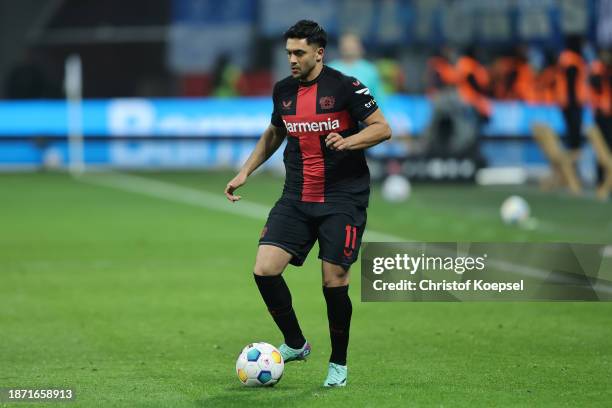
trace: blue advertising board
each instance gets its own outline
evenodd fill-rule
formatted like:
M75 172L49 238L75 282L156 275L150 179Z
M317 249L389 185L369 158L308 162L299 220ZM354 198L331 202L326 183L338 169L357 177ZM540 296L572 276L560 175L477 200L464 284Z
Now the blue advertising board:
M84 136L208 136L249 137L258 136L269 124L272 105L269 97L219 99L211 98L189 99L129 99L87 100L82 103ZM37 135L67 135L67 102L56 100L42 101L0 101L0 136ZM493 117L483 133L490 136L525 136L531 134L530 127L534 122L543 122L548 124L556 131L561 133L565 130L559 109L551 106L530 106L516 102L494 102ZM431 106L427 98L418 96L390 96L385 99L384 112L396 134L419 134L426 128L431 116ZM593 121L585 109L585 119L587 124Z
M85 140L85 158L87 163L129 166L204 166L235 165L246 157L258 137L269 124L272 107L270 97L225 99L206 98L196 99L129 99L85 100L82 104L82 129ZM59 157L62 162L67 161L68 108L65 101L49 100L45 101L0 101L0 164L40 164L49 154ZM560 134L565 130L558 108L547 106L532 106L511 102L494 104L493 117L483 132L493 140L514 139L518 136L529 137L531 124L544 121ZM431 104L425 96L388 96L384 105L385 113L396 136L405 135L417 136L425 130L431 117ZM402 152L402 143L384 143L374 151L378 154L395 154ZM517 146L532 150L534 145L526 141L513 144L513 157L539 157L529 150L517 155ZM509 160L498 149L488 148L485 153L490 150L492 163ZM589 112L585 109L585 125L592 122ZM51 137L51 141L43 142L46 137ZM129 136L130 140L121 139Z

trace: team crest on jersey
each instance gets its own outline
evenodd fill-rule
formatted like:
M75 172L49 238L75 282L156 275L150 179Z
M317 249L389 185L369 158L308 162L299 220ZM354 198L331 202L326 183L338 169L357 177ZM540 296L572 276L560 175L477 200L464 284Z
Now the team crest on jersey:
M286 100L288 101L283 101L282 103L283 109L290 109L290 108L292 104L292 100Z
M351 83L355 86L359 86L360 84L360 82L361 81L357 80Z
M332 96L325 96L320 98L319 102L321 109L332 109L335 105L335 98Z

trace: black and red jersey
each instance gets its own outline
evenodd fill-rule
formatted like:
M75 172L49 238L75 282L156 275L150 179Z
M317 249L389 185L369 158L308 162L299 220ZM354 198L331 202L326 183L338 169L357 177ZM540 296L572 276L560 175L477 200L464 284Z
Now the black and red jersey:
M347 138L359 132L359 122L364 120L378 108L367 87L355 78L346 76L337 70L324 66L319 76L310 82L302 82L292 77L288 77L276 83L273 93L274 110L271 121L274 126L287 128L287 142L284 154L286 178L282 197L307 202L352 202L358 205L368 206L370 177L363 150L343 151L335 151L327 148L324 138L333 131Z

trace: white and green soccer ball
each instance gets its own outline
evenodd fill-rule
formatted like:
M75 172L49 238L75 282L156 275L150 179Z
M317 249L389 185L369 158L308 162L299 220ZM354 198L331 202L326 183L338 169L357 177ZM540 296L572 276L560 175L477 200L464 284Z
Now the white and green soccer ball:
M260 342L250 344L243 348L236 362L236 370L238 377L242 384L249 387L266 386L273 386L281 379L284 369L284 361L278 349L269 343Z
M523 224L529 219L530 213L530 209L529 205L525 199L519 196L514 195L507 198L502 204L500 210L500 214L502 219L504 223L509 224Z

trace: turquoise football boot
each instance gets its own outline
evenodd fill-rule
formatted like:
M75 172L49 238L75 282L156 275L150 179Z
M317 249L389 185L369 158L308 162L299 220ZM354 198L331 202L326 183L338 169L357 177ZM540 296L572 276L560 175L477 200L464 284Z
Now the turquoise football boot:
M292 361L305 360L311 352L311 348L310 344L306 341L303 347L299 349L294 349L285 344L283 344L278 348L282 356L285 363Z
M329 362L328 376L327 377L324 383L324 387L345 387L347 384L347 366L345 366Z

